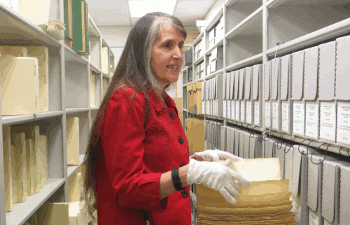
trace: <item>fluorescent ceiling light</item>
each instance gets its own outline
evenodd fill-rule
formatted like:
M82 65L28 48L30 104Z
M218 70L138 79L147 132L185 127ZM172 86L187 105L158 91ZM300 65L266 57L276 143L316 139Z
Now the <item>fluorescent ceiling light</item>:
M176 0L129 0L129 7L131 15L131 17L141 17L148 13L153 12L161 12L173 15L174 7L175 9Z

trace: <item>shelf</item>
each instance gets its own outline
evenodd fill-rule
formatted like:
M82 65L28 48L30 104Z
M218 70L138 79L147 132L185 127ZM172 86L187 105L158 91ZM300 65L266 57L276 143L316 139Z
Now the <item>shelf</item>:
M220 41L210 48L209 47L208 51L205 52L205 55L210 55L213 50L217 47L223 45L223 39L220 40Z
M112 78L107 74L103 73L103 78L107 79Z
M96 25L93 21L90 15L89 16L89 35L91 36L100 37L102 36L98 29Z
M12 116L2 116L2 124L7 126L10 125L19 124L23 123L28 122L45 119L53 117L63 116L63 112L61 111L55 111L53 112L47 112L31 115Z
M332 25L333 26L342 21L347 20L350 16L349 5L348 7L349 1L339 0L340 1L323 0L321 5L319 1L303 0L286 0L282 1L275 1L275 4L270 3L268 11L268 29L267 50L276 47L278 43L291 41ZM314 4L318 2L320 4Z
M201 57L196 60L195 59L194 65L197 65L204 60L204 58L205 54L204 53Z
M66 113L69 114L81 113L85 113L89 111L89 108L68 108L67 110L66 108Z
M80 55L68 46L66 45L64 45L65 51L65 59L66 63L78 62L82 64L88 64L88 60L82 56Z
M82 165L84 161L84 156L85 156L84 154L80 154L79 157L79 165L77 166L67 166L67 178L68 178Z
M233 124L237 126L238 126L248 129L260 132L262 132L265 130L261 127L259 127L255 125L248 124L243 122L231 120L230 119L226 119L227 123Z
M199 42L201 41L204 36L204 32L201 32L197 38L193 43L193 47L194 46Z
M252 64L262 63L263 59L263 53L261 53L257 55L251 57L230 65L225 68L226 70L227 71L234 70L245 67L245 66L254 65Z
M262 24L263 18L262 20L263 14L263 7L260 7L241 22L235 26L235 27L228 31L226 35L225 34L226 39L230 39L236 36L248 36L255 35L263 37L262 36Z
M222 6L215 16L208 24L205 29L206 32L209 32L213 27L219 20L223 15L223 8Z
M327 149L327 151L343 155L348 156L347 149L348 148L341 148L331 143L316 141L318 140L312 140L311 142L311 139L301 137L294 135L293 136L285 133L284 134L282 139L284 140L291 141L293 137L294 140L292 141L299 143L304 143L302 144L306 146L308 145L313 148L318 148L321 144L325 143L327 143L323 145L318 149L325 150ZM266 130L267 136L273 136L279 138L281 138L282 132L278 132L270 130ZM329 144L328 150L327 148L328 144Z
M224 72L224 68L219 70L218 70L206 76L205 79L209 79L216 76L216 75L220 74Z
M346 19L342 21L329 26L314 32L308 34L290 41L283 44L278 47L278 46L267 50L267 52L266 52L268 56L274 56L277 50L277 55L279 55L284 54L288 52L292 52L304 47L316 44L331 38L335 38L336 37L350 32L350 19Z
M55 38L49 34L41 28L23 16L7 6L4 3L0 2L0 19L1 23L0 36L0 43L8 44L12 43L13 44L29 44L49 46L60 47L61 45L60 41Z
M27 220L28 220L33 213L54 193L60 186L64 184L65 180L64 178L48 178L46 183L39 193L28 196L26 201L22 203L20 203L14 204L12 212L6 212L6 224L10 225L13 224L22 224Z
M91 62L90 63L90 69L96 73L103 74L102 70L97 67Z
M253 16L258 12L261 10L262 12L262 1L258 1L254 0L231 0L226 3L227 7L226 8L225 20L226 24L226 31L229 32L235 28L240 26L243 23L247 22Z
M185 87L190 85L194 83L195 82L190 82L183 85Z

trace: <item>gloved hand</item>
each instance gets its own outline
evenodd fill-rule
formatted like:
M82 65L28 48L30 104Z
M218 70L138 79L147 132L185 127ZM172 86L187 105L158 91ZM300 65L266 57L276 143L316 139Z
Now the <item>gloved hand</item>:
M191 156L190 159L195 159L198 161L218 161L227 159L231 159L232 161L236 161L241 159L243 159L239 157L232 154L231 153L215 149L216 150L206 150L202 152L198 152Z
M224 162L214 162L198 161L194 159L190 159L190 161L187 176L187 182L189 185L194 183L198 184L202 184L209 188L214 189L220 192L223 197L231 204L236 204L236 199L235 201L234 196L240 196L239 185L234 181L236 180L245 186L248 187L252 184L248 181L238 173L228 167L227 166L232 162L229 158Z

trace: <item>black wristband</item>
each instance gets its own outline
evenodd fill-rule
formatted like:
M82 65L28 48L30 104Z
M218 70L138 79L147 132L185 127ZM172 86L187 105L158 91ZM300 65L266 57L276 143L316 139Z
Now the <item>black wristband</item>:
M179 175L179 168L176 168L172 169L171 173L173 184L176 190L179 191L183 190L186 188L182 188L182 187Z

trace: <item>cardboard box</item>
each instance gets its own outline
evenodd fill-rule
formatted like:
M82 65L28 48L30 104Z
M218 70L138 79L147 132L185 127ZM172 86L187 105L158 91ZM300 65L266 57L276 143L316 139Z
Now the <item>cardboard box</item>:
M197 83L193 84L194 88L194 113L197 114L203 114L202 109L202 90L201 83L199 82L195 82Z
M199 119L195 118L189 118L185 120L185 133L188 140L189 146L189 152L198 152L203 151L205 150L204 141L204 120Z
M194 97L193 84L187 86L187 90L188 94L187 93L188 99L188 111L192 113L194 113Z
M177 109L178 110L178 114L182 125L183 125L183 99L181 98L173 98L174 101Z

